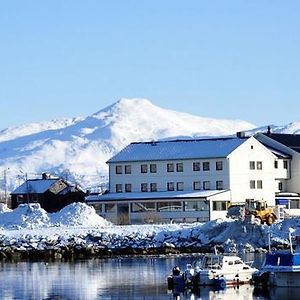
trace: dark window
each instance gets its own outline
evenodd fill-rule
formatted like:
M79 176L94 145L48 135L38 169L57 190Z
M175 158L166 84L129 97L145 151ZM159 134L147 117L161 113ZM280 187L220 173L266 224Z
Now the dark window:
M174 191L175 190L174 183L175 182L168 182L167 185L167 190L170 191Z
M210 163L208 162L203 162L203 171L209 171L210 169Z
M176 171L179 172L183 172L183 163L177 163L176 166Z
M184 189L184 183L182 182L177 182L177 191L183 191Z
M288 169L288 162L289 161L285 160L284 159L283 164L284 169Z
M142 164L141 167L141 173L147 173L148 169L147 164Z
M116 170L116 174L122 174L122 165L116 165L115 172Z
M257 180L257 189L262 189L263 187L262 180Z
M193 162L193 171L200 171L200 162Z
M210 181L203 181L203 190L210 190Z
M167 172L174 172L174 164L172 163L168 163L167 166Z
M217 161L216 164L216 170L223 170L223 162L221 161Z
M196 190L201 190L201 182L200 181L196 181L194 182L193 183L193 189Z
M256 163L257 166L257 170L262 170L262 161L257 161L257 165Z
M227 202L225 201L213 201L213 210L216 211L222 211L227 210Z
M249 165L250 170L254 170L255 168L255 161L251 161L250 160Z
M276 159L274 162L274 168L276 168L277 170L278 166L278 161Z
M125 165L125 174L131 174L131 165Z
M152 183L151 182L150 187L151 192L157 192L157 183Z
M157 171L157 165L155 164L150 164L150 173L156 173Z
M278 185L278 190L282 191L283 190L283 186L282 182L279 182Z
M131 192L132 190L132 185L130 184L125 184L125 192Z
M116 184L116 191L117 193L121 193L122 191L122 184Z
M222 190L223 188L223 181L216 181L216 189L218 190Z
M255 189L255 180L250 180L250 189Z
M148 190L148 184L146 183L141 183L141 192L147 192Z

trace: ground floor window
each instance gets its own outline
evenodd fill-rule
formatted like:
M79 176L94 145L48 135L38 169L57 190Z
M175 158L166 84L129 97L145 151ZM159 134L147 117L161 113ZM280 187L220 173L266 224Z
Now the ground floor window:
M227 210L227 201L213 201L213 211L222 211Z
M136 202L131 204L131 212L135 213L140 212L145 212L154 211L156 210L155 203L145 202Z
M101 214L102 212L102 204L94 204L93 207L94 207L97 214Z
M300 200L298 199L291 199L290 202L290 209L299 209L300 207Z
M112 203L113 204L105 204L105 212L108 213L115 213L117 208L116 204Z
M200 201L185 201L184 204L185 211L207 211L209 210L209 206L208 201L202 200L198 200Z
M170 201L166 202L159 202L157 203L157 207L158 211L162 212L163 211L182 211L182 203L179 201Z

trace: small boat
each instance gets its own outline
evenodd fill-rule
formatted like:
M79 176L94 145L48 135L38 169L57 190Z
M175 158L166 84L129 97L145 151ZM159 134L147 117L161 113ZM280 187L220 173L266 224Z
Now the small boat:
M253 282L255 286L267 286L290 287L300 287L300 253L294 253L281 251L277 251L274 253L267 253L265 260L261 269L257 272L253 274Z
M174 267L172 275L168 276L168 286L182 285L186 287L196 288L202 286L212 286L217 288L221 288L248 283L251 281L253 273L257 272L258 270L252 267L250 263L244 263L240 257L231 255L215 254L205 254L192 265L188 264L185 271L181 272L178 267Z
M263 264L259 271L255 272L252 279L255 286L260 286L264 287L268 286L289 287L300 287L300 253L299 251L300 241L299 237L296 237L296 243L297 241L296 250L297 252L294 251L292 243L292 236L291 236L295 229L289 228L289 238L290 250L281 251L279 250L272 252L270 245L270 235L269 238L269 252L267 253Z

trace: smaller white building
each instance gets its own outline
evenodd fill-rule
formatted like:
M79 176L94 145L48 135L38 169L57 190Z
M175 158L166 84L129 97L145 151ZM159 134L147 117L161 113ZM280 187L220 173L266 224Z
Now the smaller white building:
M103 195L86 197L87 202L94 206L100 215L116 223L126 224L152 222L181 222L206 221L226 216L228 206L232 203L240 203L248 199L266 199L269 205L275 205L275 195L278 191L278 182L287 180L291 177L290 166L291 155L287 152L264 145L254 137L245 137L240 134L236 137L226 138L197 139L131 143L108 161L109 167L109 192Z

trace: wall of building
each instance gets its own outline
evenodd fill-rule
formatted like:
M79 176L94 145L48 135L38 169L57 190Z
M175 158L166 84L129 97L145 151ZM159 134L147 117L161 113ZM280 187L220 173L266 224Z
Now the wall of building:
M232 202L244 202L247 198L257 200L262 199L267 200L269 205L275 205L275 187L274 164L275 156L270 151L254 138L250 138L244 143L229 155L230 171L230 185ZM250 188L250 181L255 181L255 188ZM250 161L254 162L255 169L250 169ZM262 167L260 170L257 165L261 163ZM262 188L259 188L259 180L262 184Z

